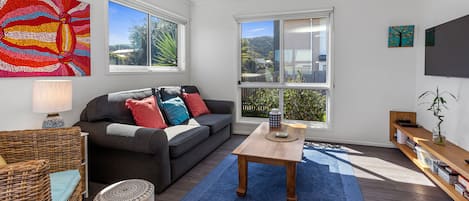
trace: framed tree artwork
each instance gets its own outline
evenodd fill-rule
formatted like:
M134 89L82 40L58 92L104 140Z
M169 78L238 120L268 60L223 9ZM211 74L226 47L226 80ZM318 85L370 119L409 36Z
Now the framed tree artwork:
M399 47L413 47L414 39L414 32L415 26L413 25L407 25L403 26L393 26L389 27L388 43L388 47L390 48Z

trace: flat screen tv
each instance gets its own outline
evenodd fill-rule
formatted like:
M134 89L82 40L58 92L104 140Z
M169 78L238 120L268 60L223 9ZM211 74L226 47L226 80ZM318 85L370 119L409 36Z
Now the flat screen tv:
M425 75L429 75L451 77L469 77L469 15L456 19L434 27L426 29L425 48Z

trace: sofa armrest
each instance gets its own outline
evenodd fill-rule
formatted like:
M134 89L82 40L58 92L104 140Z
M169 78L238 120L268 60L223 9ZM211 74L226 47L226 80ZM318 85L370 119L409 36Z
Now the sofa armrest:
M81 121L75 124L81 127L82 131L89 133L90 142L96 145L103 147L134 152L150 154L165 155L165 154L169 156L169 151L167 135L164 130L151 128L147 128L131 125L116 123L102 121L98 122L87 122Z
M204 100L208 108L211 112L211 113L220 114L233 114L234 108L234 102L230 101L214 100Z
M145 128L133 125L107 122L103 121L95 122L90 122L82 121L75 124L85 132L89 132L89 156L90 178L95 181L99 181L103 183L109 183L128 178L140 178L145 179L151 182L155 185L156 192L160 192L166 188L171 182L171 172L169 148L167 136L163 129Z

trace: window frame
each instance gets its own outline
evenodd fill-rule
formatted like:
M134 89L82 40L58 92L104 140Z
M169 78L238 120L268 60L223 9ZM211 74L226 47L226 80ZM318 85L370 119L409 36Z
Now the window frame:
M328 9L297 11L277 13L271 13L248 15L244 15L234 16L238 26L238 33L236 42L237 52L237 78L238 82L236 102L236 120L238 123L253 124L269 121L265 118L253 117L242 117L241 104L242 100L241 91L244 88L270 88L279 89L279 104L282 115L282 120L288 123L290 122L305 123L310 129L328 130L332 128L333 115L333 109L332 105L334 97L333 93L335 85L334 82L334 47L334 8L328 8ZM284 47L284 21L294 19L320 18L326 16L329 20L328 29L329 27L328 54L327 66L328 64L326 83L289 83L284 80L284 72L285 74L284 61L285 54ZM242 28L240 24L250 22L273 21L278 19L280 28L279 36L280 40L279 49L280 52L279 59L280 66L279 71L279 82L242 82L241 79L242 75L241 64L241 50ZM295 120L284 120L283 104L283 89L301 89L322 90L326 90L326 122Z
M183 73L186 71L187 53L188 48L187 39L188 26L189 20L184 17L166 10L157 7L157 6L138 0L106 0L106 7L105 20L107 24L105 27L105 42L106 48L105 53L107 55L105 59L107 66L106 74L111 75L141 74L164 73ZM109 4L110 2L118 4L138 11L148 15L149 17L146 23L150 24L151 18L152 16L177 24L177 66L152 66L150 57L146 59L150 61L149 65L114 65L110 64L109 53L109 37L110 33L109 22ZM151 52L151 40L147 40L147 48L150 54ZM152 34L147 34L149 39Z

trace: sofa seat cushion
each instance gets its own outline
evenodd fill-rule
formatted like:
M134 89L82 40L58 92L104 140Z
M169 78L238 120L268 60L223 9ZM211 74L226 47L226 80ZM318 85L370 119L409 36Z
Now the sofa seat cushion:
M78 170L67 170L69 171L65 171L53 173L50 174L51 191L52 197L52 201L67 201L70 197L79 183L80 181L80 174Z
M232 120L232 115L230 114L207 114L194 118L196 122L202 125L210 127L210 134L214 134L228 125L231 124Z
M168 142L170 154L170 158L176 158L182 155L200 143L206 140L209 136L209 128L205 126L187 125L180 125L176 126L172 126L165 129L165 131L168 137Z

